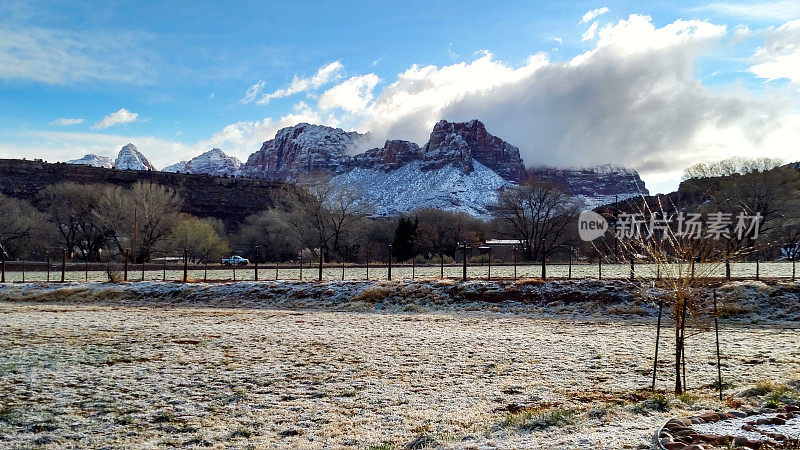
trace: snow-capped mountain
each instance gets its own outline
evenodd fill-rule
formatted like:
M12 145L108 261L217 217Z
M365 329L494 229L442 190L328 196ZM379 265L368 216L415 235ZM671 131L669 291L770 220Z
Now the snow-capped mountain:
M92 154L87 154L82 157L83 158L66 161L67 164L78 164L87 165L95 167L112 168L115 162L110 158L103 156L96 155Z
M264 143L261 149L251 155L241 169L241 175L295 181L305 174L323 172L330 174L334 184L360 187L362 201L373 205L377 215L391 215L424 207L463 211L480 216L488 216L488 206L495 201L499 190L525 180L531 176L559 183L593 207L612 201L617 194L620 199L648 193L637 173L628 169L608 166L580 169L543 168L526 171L518 148L489 133L479 120L457 123L442 120L435 125L425 146L402 140L389 140L380 148L374 148L353 156L348 154L363 135L320 125L301 124L279 130L275 138Z
M304 174L320 171L339 173L350 168L346 163L352 158L347 155L347 150L355 144L360 135L356 132L347 132L338 128L302 123L297 125L279 130L274 139L265 142L260 149L251 155L241 169L242 175L258 178L268 178L286 180L296 180Z
M195 157L188 161L182 161L164 168L162 171L169 172L180 172L196 174L208 174L218 176L229 175L237 175L242 164L241 161L234 157L226 154L219 148L215 148Z
M113 166L115 169L126 170L157 170L155 166L141 153L138 150L133 144L129 143L121 149L115 161Z

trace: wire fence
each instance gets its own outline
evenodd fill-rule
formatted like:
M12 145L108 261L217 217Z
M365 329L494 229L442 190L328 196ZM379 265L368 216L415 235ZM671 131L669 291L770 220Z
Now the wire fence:
M71 262L64 260L55 262L3 261L0 268L0 282L9 283L139 281L210 282L297 280L306 281L438 279L464 280L569 279L658 279L665 267L645 262L606 263L587 263L583 262L534 264L526 263L475 263L427 264L405 263L352 264L308 262L280 263L252 263L245 266L225 266L214 264L183 262L179 263L154 263L136 264L120 262L99 263ZM796 269L794 261L782 262L732 262L728 264L698 264L697 273L705 277L734 280L796 280Z

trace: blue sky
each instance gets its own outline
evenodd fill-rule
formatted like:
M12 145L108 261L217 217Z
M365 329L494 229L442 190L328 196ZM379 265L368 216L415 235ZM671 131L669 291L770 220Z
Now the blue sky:
M800 22L800 2L745 3L651 2L381 2L169 2L87 2L80 7L67 2L5 1L0 5L0 156L68 160L90 152L112 156L130 140L160 167L217 147L244 160L281 127L306 120L370 133L376 146L388 137L424 142L432 124L441 117L452 120L482 119L492 132L519 146L527 163L539 165L588 165L609 162L639 169L654 190L674 189L684 166L701 160L753 154L800 160L797 101L800 87Z

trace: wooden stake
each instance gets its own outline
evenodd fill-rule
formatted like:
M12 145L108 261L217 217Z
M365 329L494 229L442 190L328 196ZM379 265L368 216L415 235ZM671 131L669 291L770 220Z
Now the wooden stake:
M660 332L662 315L663 307L663 300L659 299L659 310L657 324L657 334L656 339L654 359L653 374L652 385L651 390L655 391L658 359L658 354L660 338Z
M723 400L723 391L721 371L721 361L720 352L719 333L718 320L717 303L717 299L716 288L711 292L713 293L714 311L715 332L716 336L716 349L717 357L718 377L719 401Z

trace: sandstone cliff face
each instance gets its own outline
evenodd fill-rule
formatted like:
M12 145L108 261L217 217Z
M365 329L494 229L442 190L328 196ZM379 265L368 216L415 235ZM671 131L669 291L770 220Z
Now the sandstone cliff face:
M295 180L304 174L322 171L335 175L341 174L356 168L377 170L386 172L397 169L411 162L420 161L422 171L437 170L449 165L460 168L465 175L475 170L473 161L479 162L510 182L518 182L525 179L525 170L518 148L487 132L484 125L478 120L461 123L453 123L442 120L435 125L429 141L423 148L412 142L400 140L387 140L384 147L371 149L354 156L349 156L348 151L354 146L361 135L335 128L306 124L302 124L280 130L274 139L264 143L261 149L250 156L242 169L242 173L247 176L289 180Z
M346 132L342 129L302 123L295 126L279 130L274 139L265 142L259 150L251 155L242 168L242 174L250 177L286 180L297 180L305 174L321 171L337 174L350 159L347 155L348 148L354 144L360 135L355 132Z
M423 170L434 170L449 164L459 167L467 174L474 170L473 161L477 161L492 170L505 179L512 182L520 182L526 178L525 168L519 153L519 149L499 138L488 133L483 123L477 120L467 122L455 123L442 120L435 125L428 142L422 149Z

